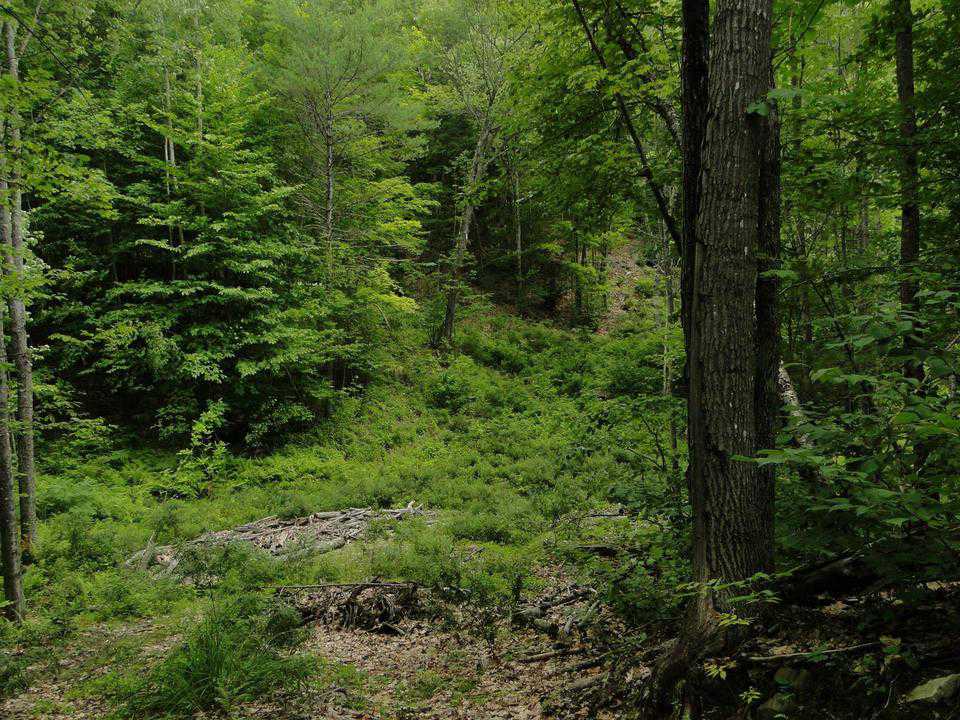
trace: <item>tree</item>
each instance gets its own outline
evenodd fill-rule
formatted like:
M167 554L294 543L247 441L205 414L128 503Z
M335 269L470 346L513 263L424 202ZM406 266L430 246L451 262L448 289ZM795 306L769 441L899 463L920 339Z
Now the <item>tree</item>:
M15 472L11 442L11 420L9 412L10 390L7 368L6 339L2 324L3 313L0 309L0 563L2 563L4 595L7 604L4 609L4 614L13 621L20 621L24 613L24 599L21 574L21 553L17 523L15 499Z
M420 146L415 133L428 127L422 89L412 73L421 39L407 25L400 4L387 0L348 9L326 0L315 0L306 4L283 1L273 4L277 36L268 67L280 95L288 101L299 131L291 143L299 152L289 166L302 183L301 202L323 237L328 268L332 270L341 249L358 242L380 255L379 241L408 252L420 246L415 222L388 238L380 236L369 222L375 204L399 200L403 193L409 193L411 217L425 209L423 188L401 186L402 179L387 174L399 169L401 163L416 156Z
M51 107L59 132L44 138L47 152L70 155L83 169L66 189L42 197L31 212L31 225L43 234L42 259L56 269L52 295L40 298L35 311L57 380L82 393L91 412L127 421L163 440L221 452L225 443L263 447L328 413L342 395L368 378L390 344L383 339L416 305L401 294L394 272L423 246L420 218L431 209L429 188L412 185L403 174L405 162L419 150L411 129L424 123L418 83L407 58L419 47L399 10L389 3L340 18L337 46L316 39L317 27L295 13L293 3L252 4L241 0L145 0L128 4L120 0L115 23L81 28L91 40L94 71L79 76L84 86ZM324 81L327 61L352 57L373 63L356 88L335 107L334 244L326 230L326 148L304 121L301 89L312 90ZM383 31L363 38L364 23ZM331 3L312 3L318 18Z
M505 104L510 66L526 32L512 22L505 4L499 0L469 0L463 8L444 7L439 14L442 30L439 54L444 79L451 89L459 108L468 118L474 133L473 148L467 155L460 194L456 233L449 265L443 322L433 342L452 345L454 328L462 281L461 277L469 251L471 229L483 184L508 111Z
M700 162L697 192L686 167L685 208L696 207L695 245L683 249L688 276L687 309L689 491L693 514L693 572L701 590L693 602L679 643L664 661L661 683L669 691L677 675L687 670L690 659L726 640L719 618L726 613L749 618L759 611L734 598L748 596L755 575L773 570L774 485L771 473L748 460L772 445L779 402L775 379L779 363L776 317L776 281L766 274L776 262L779 239L779 147L775 109L766 99L773 83L771 50L772 4L769 0L726 0L719 2L710 34L705 97L698 92L707 28L703 20L704 6L685 5L684 92L690 99L705 98L706 107L688 107L685 112L686 164ZM706 118L699 157L689 138L697 136L702 118Z
M905 275L900 284L900 301L904 312L915 322L917 307L917 297L920 287L917 277L921 246L920 235L920 215L917 195L919 183L918 165L917 124L915 101L913 34L913 14L910 0L892 0L892 12L896 29L895 44L895 59L900 122L901 148L900 183L901 225L900 258L901 270ZM918 382L922 381L924 376L923 363L914 358L908 358L905 374ZM909 355L914 344L909 333L905 337L905 353Z
M30 35L25 35L18 39L19 19L7 19L3 25L8 75L13 92L5 118L6 128L3 167L5 175L6 191L3 210L3 223L6 270L14 286L8 301L10 313L14 363L17 375L17 473L20 497L21 544L25 555L30 555L36 534L36 487L34 445L34 398L32 358L28 336L26 306L24 297L25 277L24 255L26 251L24 239L23 180L24 147L22 135L20 57L26 48Z
M699 583L743 581L773 568L773 487L770 477L744 458L754 457L772 436L776 355L775 327L767 317L776 311L769 280L762 275L775 256L778 233L775 116L766 100L772 82L771 49L772 9L770 0L720 2L711 31L706 124L701 156L700 195L697 218L689 344L690 382L689 414L691 499L694 511L694 573ZM711 612L733 610L729 597L738 590L703 594L697 620L711 623Z

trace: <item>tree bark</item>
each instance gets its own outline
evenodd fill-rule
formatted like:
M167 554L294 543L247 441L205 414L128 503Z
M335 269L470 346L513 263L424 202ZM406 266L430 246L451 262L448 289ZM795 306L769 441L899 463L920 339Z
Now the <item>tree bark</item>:
M917 193L919 181L918 170L917 124L915 103L913 44L913 15L910 0L892 0L892 11L896 25L896 70L898 99L901 118L900 127L901 141L900 190L901 212L901 270L904 274L900 287L900 300L903 311L913 316L917 309L916 295L921 290L916 275L920 252L920 218ZM923 362L909 357L916 345L908 333L904 339L904 350L906 355L905 374L919 381L924 380Z
M4 609L4 614L9 620L19 623L23 618L25 604L22 586L20 548L17 527L14 481L14 467L10 433L11 421L9 410L9 382L7 368L6 340L3 328L3 311L0 307L0 557L2 561L4 596L7 604Z
M706 129L709 49L709 0L682 0L682 14L683 24L682 37L681 100L683 117L682 136L682 238L680 252L682 262L681 277L681 321L686 346L690 345L690 311L692 307L693 273L695 263L697 219L700 203L700 187L701 157Z
M718 0L709 46L706 107L685 107L685 139L696 129L695 119L707 117L699 157L694 143L685 148L684 164L700 161L699 179L695 187L689 166L684 168L685 213L696 207L693 248L685 248L687 317L689 490L693 514L693 572L702 589L689 608L680 638L659 661L651 697L662 709L669 706L678 681L691 670L697 657L733 645L740 633L721 628L721 614L732 613L749 620L760 608L733 599L749 593L753 576L773 569L774 484L770 473L736 457L751 457L772 443L774 423L780 405L775 380L779 363L775 313L776 283L761 274L776 264L779 241L779 142L774 112L748 112L752 104L763 101L772 84L771 48L772 0ZM684 75L686 91L702 82L690 65L702 71L703 55L690 51L706 42L707 25L702 19L706 4L689 8L684 17L694 25L685 28Z
M774 449L783 403L779 382L781 362L778 302L780 283L776 271L780 269L781 235L781 145L779 115L776 104L771 101L767 117L760 119L760 133L759 232L757 252L757 274L755 295L756 349L757 362L754 393L754 415L756 419L756 450ZM764 466L753 466L757 479L756 511L761 517L763 541L767 544L760 570L771 570L773 566L774 542L773 532L776 466L771 464ZM767 89L773 89L775 82L769 39L766 47ZM768 13L772 17L772 1Z
M32 360L28 341L25 303L19 287L9 302L14 360L18 378L17 433L18 479L20 499L21 542L24 556L30 554L35 537L36 525L36 506L33 413L33 381ZM4 210L10 214L10 242L6 245L6 256L10 272L21 281L24 276L24 255L21 168L22 143L19 110L15 99L10 111L10 142L7 163L8 198ZM16 44L17 28L13 22L6 22L5 27L6 52L8 75L16 88L19 84L19 60Z
M773 569L773 485L769 476L753 464L736 460L737 456L752 457L773 434L769 387L776 384L776 338L771 331L775 326L775 285L760 274L775 260L779 218L777 192L769 186L779 177L774 116L747 111L751 104L763 100L771 86L772 0L720 0L711 34L707 118L701 162L690 324L690 479L694 521L694 571L697 582L748 580L757 573ZM716 611L750 613L751 608L733 607L729 595L744 593L739 590L704 593L698 607L699 623L709 626Z

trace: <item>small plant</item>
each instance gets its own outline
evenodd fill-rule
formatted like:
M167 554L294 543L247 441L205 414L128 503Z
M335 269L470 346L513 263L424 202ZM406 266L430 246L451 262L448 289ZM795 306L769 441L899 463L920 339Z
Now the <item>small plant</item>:
M206 617L188 634L184 642L130 692L120 712L127 718L159 717L188 718L202 711L228 712L239 703L290 689L304 682L316 668L315 659L301 655L284 656L278 647L290 640L289 623L279 622L261 597L247 594L227 600L218 600Z
M18 657L10 653L1 653L0 658L0 698L13 695L26 689L29 685L28 668L29 660L23 657Z
M282 569L280 563L262 551L240 542L210 547L196 546L184 546L180 552L180 561L176 569L178 577L189 582L199 589L207 589L219 586L226 586L246 590L274 582Z

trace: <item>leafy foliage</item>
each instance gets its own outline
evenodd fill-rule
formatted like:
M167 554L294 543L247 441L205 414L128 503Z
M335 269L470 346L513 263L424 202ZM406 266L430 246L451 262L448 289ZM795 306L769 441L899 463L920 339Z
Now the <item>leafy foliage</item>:
M292 688L304 681L315 665L311 658L300 656L283 656L278 649L288 643L287 637L291 631L288 613L266 613L263 601L253 596L241 596L216 603L209 613L152 673L134 688L123 709L124 717L192 717L199 711L219 710L228 712L241 701L255 699L283 688Z

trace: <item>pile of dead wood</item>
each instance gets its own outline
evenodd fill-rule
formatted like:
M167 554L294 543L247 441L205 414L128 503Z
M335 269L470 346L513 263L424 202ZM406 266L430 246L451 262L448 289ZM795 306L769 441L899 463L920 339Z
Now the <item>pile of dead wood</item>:
M427 591L416 583L371 581L360 583L334 583L277 587L278 596L283 597L298 610L305 624L312 623L339 628L356 628L375 632L400 633L398 623L409 618L421 618L428 615Z
M292 518L268 517L231 529L206 533L182 545L155 545L152 540L146 547L128 559L127 566L145 569L152 566L158 567L166 574L172 573L179 563L182 555L200 549L221 547L233 544L246 544L277 557L290 559L332 551L362 537L373 522L385 520L399 521L413 517L426 515L423 508L412 503L403 508L379 510L367 508L350 508L345 510L318 512L307 516Z

